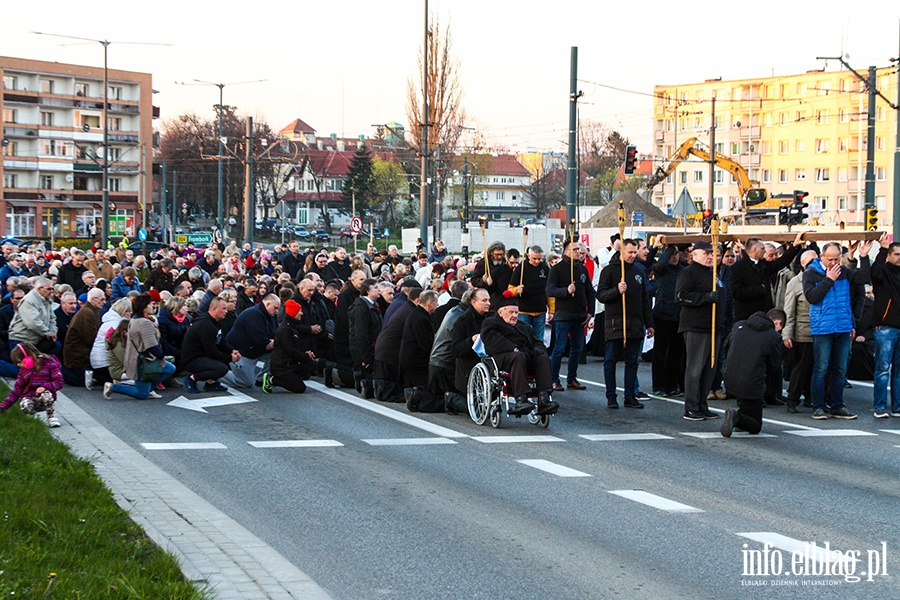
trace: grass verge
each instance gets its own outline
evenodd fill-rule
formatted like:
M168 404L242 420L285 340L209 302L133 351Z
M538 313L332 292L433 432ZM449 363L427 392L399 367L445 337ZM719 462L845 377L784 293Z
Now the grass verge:
M184 578L175 559L154 544L116 503L111 493L88 462L72 455L68 447L51 436L43 414L31 418L15 406L0 415L0 598L96 598L199 599L211 597L206 591L198 590ZM0 381L0 397L5 397L9 390Z

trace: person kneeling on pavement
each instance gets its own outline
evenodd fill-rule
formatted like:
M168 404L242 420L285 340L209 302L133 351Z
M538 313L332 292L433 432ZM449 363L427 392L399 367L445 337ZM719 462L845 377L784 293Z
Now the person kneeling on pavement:
M224 376L225 382L237 388L251 388L257 380L257 376L267 369L273 346L277 323L276 317L281 305L279 297L273 294L268 294L261 303L240 313L231 329L226 336L227 343L241 354L241 359L230 364L230 372ZM261 361L263 365L261 369L257 366Z
M285 318L276 330L271 360L271 371L263 374L263 391L270 394L276 385L294 393L302 393L306 391L305 380L310 378L316 367L316 357L312 349L314 342L313 335L304 332L304 325L301 320L303 314L301 305L292 299L285 302Z
M517 404L507 412L511 415L527 415L535 409L535 405L529 399L530 388L527 377L528 373L533 374L535 381L535 389L538 393L537 415L554 414L560 405L551 400L550 392L552 388L550 372L550 361L545 349L540 342L535 341L532 326L518 321L518 308L514 298L505 294L499 300L496 314L485 319L482 326L481 337L487 354L495 360L499 369L509 373L510 381L509 386Z
M230 371L229 364L242 359L239 351L232 349L222 334L221 323L228 310L227 304L224 299L216 297L211 300L208 312L197 318L188 329L183 341L182 356L185 371L192 374L184 378L185 389L190 393L199 393L198 381L206 381L204 392L220 392L228 389L218 381Z
M734 428L755 435L761 432L763 406L766 398L770 399L781 393L781 360L782 344L780 332L786 319L784 311L773 308L766 313L756 312L747 319L736 322L726 345L729 359L725 362L724 379L726 389L737 397L738 409L727 408L720 432L725 437L731 437Z

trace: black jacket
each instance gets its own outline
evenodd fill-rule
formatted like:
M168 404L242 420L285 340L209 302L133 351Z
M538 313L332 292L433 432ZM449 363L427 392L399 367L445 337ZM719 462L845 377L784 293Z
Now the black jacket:
M789 265L802 248L791 245L781 257L771 262L761 259L756 263L746 257L734 263L731 267L730 279L731 293L734 304L734 317L736 321L744 320L757 311L765 312L774 307L771 283L773 276L785 267Z
M360 296L349 309L349 337L350 351L354 367L363 364L371 366L374 362L375 344L381 329L382 319L378 304L370 302L367 298Z
M517 287L521 281L524 288L523 294L516 297L518 307L521 313L545 313L547 309L547 281L550 269L546 262L542 262L536 267L530 264L527 259L523 259L517 268L512 272L509 285ZM524 278L521 272L524 268Z
M558 321L583 321L594 314L595 300L595 292L589 275L583 263L576 260L576 264L572 268L569 256L565 256L550 269L546 289L547 297L555 299L554 319ZM574 295L570 294L567 289L573 280L573 270L576 288Z
M227 364L231 362L232 347L227 342L222 332L222 322L213 320L208 314L203 314L194 320L185 335L182 347L182 361L185 366L197 358L210 358Z
M627 338L631 340L644 339L644 328L654 327L650 298L647 291L646 274L635 264L625 262L625 280L627 287L625 294ZM597 299L605 305L604 318L604 330L606 339L623 339L622 296L618 289L621 278L621 262L617 259L610 262L600 273L598 285Z
M432 324L434 330L436 333L442 323L444 318L449 311L456 306L460 304L460 299L451 297L444 305L438 307L431 316Z
M413 302L407 301L394 313L390 321L384 324L376 342L375 349L375 359L390 365L396 366L400 366L400 346L403 334L405 323L408 317L417 307Z
M429 359L434 340L434 330L431 320L431 316L422 306L416 306L405 319L400 347L400 362L403 372L412 372L427 377Z
M712 268L701 265L697 262L693 262L679 274L676 284L676 298L681 307L678 333L691 332L710 332L712 327L712 312L713 300L709 297L712 290ZM719 280L717 284L719 293L716 305L716 328L720 335L727 333L723 331L725 319L724 298L725 292Z
M239 314L226 339L229 344L240 352L243 357L254 359L258 358L266 352L266 346L274 337L277 327L276 317L269 315L263 302Z
M677 302L675 292L678 275L686 267L680 262L674 266L668 263L672 252L678 252L671 246L663 255L658 263L654 266L655 302L652 312L655 320L679 322L681 305Z
M155 289L158 291L163 291L174 292L174 279L171 272L167 273L158 267L151 271L143 285L145 290Z
M529 358L536 354L546 354L546 350L542 344L535 343L533 328L528 324L519 322L515 325L510 325L497 315L483 319L481 334L486 353L491 356L495 356L506 353L518 351L523 353Z
M81 267L76 267L70 262L60 266L57 277L57 284L67 284L71 286L73 290L79 290L85 286L82 280L82 274L88 270L83 263Z
M772 398L780 392L780 386L782 342L781 335L776 332L774 322L763 312L757 312L748 319L736 322L726 344L727 360L724 367L724 383L729 392L740 398L754 399L761 398Z
M272 374L276 377L280 374L293 373L298 365L311 361L306 352L312 349L311 338L303 334L297 326L299 322L287 316L276 331L270 366Z
M291 252L286 253L282 264L284 272L286 272L290 274L292 280L296 281L303 276L303 268L306 258L304 254L299 254L295 257Z
M873 312L873 321L875 326L887 326L900 329L900 267L887 263L888 248L882 248L871 266L871 275L875 297Z
M478 313L471 307L457 320L451 332L452 350L455 361L455 385L458 392L466 393L468 377L471 370L480 360L479 356L472 349L474 344L471 337L476 334L480 334L485 316Z

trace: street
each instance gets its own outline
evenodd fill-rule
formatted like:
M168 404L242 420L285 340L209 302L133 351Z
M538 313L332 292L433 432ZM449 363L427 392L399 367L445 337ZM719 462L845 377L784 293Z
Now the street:
M602 365L591 356L578 373L589 389L555 394L562 407L545 430L520 419L505 418L500 429L475 425L467 415L407 413L405 407L362 400L354 391L330 390L313 380L306 395L263 394L259 388L226 395L203 394L180 400L182 388L163 391L163 400L103 399L100 393L67 387L66 394L111 432L281 553L335 598L737 598L764 591L771 597L900 598L900 524L897 520L900 422L872 419L871 384L857 382L846 393L847 406L861 416L857 421L812 421L809 410L793 416L781 407L766 409L762 435L722 438L717 430L723 420L689 422L682 419L683 405L676 399L652 398L643 410L607 410L602 385ZM645 390L650 387L649 365L641 364L639 376ZM709 402L719 414L732 402Z

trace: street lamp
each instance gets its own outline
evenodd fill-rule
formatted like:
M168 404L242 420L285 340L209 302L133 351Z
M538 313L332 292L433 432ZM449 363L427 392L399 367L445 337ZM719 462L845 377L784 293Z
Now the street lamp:
M102 40L68 35L56 34L35 31L34 34L68 39L80 40L84 42L92 42L101 44L104 50L103 69L103 77L104 99L102 115L103 123L103 138L102 191L103 195L102 206L103 210L102 235L102 247L107 249L109 241L109 213L110 209L109 196L109 151L108 94L109 90L108 81L108 47L112 42L108 40ZM115 42L119 44L169 46L172 44L167 44L143 42Z
M226 83L217 83L194 79L194 83L186 82L176 82L176 84L183 85L202 85L206 86L211 85L219 88L218 119L218 141L219 145L218 158L217 191L217 223L220 231L225 232L225 227L223 209L223 164L225 140L223 130L223 88L227 85L232 86L253 83L257 83L267 81L266 79Z

